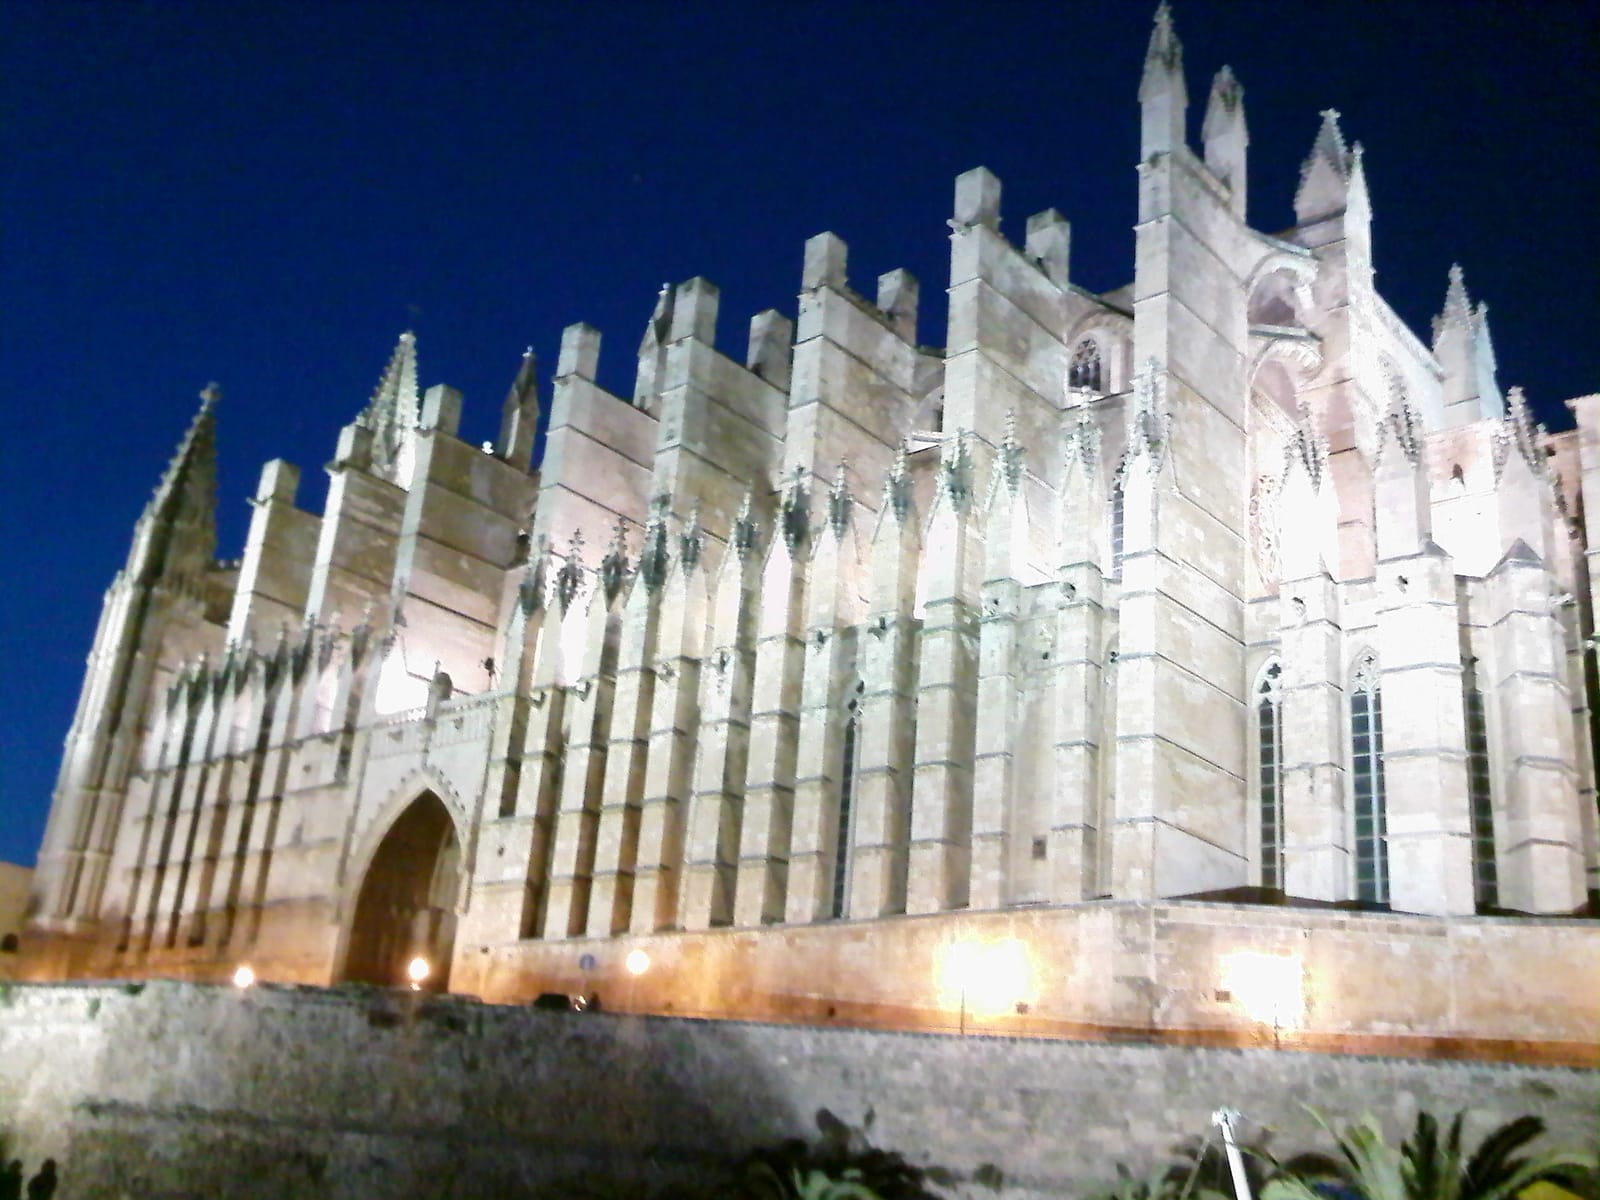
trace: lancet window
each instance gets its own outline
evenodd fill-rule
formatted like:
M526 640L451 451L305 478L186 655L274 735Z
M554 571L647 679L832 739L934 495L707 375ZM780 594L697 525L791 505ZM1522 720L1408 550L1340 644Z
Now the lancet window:
M1390 900L1383 751L1383 725L1380 680L1376 656L1369 652L1358 659L1352 676L1350 693L1351 779L1353 802L1356 898L1365 902L1385 904Z
M1111 557L1111 571L1113 576L1120 576L1124 547L1125 523L1125 491L1120 477L1114 484L1110 499L1109 529Z
M1261 672L1255 694L1258 735L1258 770L1260 857L1260 884L1263 888L1282 889L1284 885L1283 862L1282 721L1281 662L1273 659Z
M857 782L860 711L860 695L864 690L864 683L855 684L855 694L848 703L842 737L841 765L837 827L835 835L833 879L830 902L830 916L836 920L846 914L850 871L852 865L853 805Z
M1069 387L1103 391L1103 369L1099 345L1092 339L1083 339L1075 349L1069 364L1068 379Z
M1498 891L1489 749L1485 700L1476 675L1475 663L1469 661L1463 676L1464 709L1466 734L1468 785L1472 835L1475 901L1479 909L1498 905Z

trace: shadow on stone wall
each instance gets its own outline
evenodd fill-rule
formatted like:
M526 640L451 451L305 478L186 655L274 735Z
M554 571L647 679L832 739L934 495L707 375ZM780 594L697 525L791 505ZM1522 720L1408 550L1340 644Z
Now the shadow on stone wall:
M1322 1143L1307 1102L1339 1122L1379 1107L1389 1135L1403 1136L1417 1112L1468 1109L1487 1126L1529 1113L1545 1119L1555 1144L1587 1144L1600 1103L1600 1072L1478 1063L924 1034L546 1011L365 987L234 989L155 982L0 988L0 1130L31 1167L48 1155L63 1163L61 1200L260 1198L617 1198L702 1195L752 1150L802 1137L820 1154L829 1137L858 1138L903 1155L927 1183L971 1197L998 1193L1008 1200L1091 1194L1122 1166L1142 1176L1187 1137L1212 1138L1211 1114L1220 1106L1241 1108L1249 1125L1275 1129L1274 1151L1312 1149Z
M38 1030L40 1041L60 1040L63 1054L34 1053L37 1076L27 1090L38 1101L0 1119L19 1131L18 1142L65 1161L65 1199L134 1196L266 1198L406 1196L420 1200L577 1195L645 1197L676 1185L704 1185L724 1177L751 1148L809 1131L784 1100L783 1082L749 1052L735 1027L672 1053L661 1053L664 1022L648 1018L493 1007L458 998L353 986L332 990L257 988L243 995L227 989L155 983L83 992L70 1015L57 1009Z

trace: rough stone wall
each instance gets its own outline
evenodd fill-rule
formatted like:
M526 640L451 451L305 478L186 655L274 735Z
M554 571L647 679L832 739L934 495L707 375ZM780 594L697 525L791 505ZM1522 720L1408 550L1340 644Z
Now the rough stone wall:
M1474 1133L1525 1112L1545 1117L1555 1143L1582 1145L1600 1112L1600 1072L1305 1054L910 1034L546 1012L395 992L232 989L155 982L148 985L10 986L0 1003L0 1140L32 1166L49 1154L63 1165L62 1200L125 1196L323 1198L572 1195L572 1180L654 1186L672 1178L707 1177L721 1161L787 1136L815 1136L821 1109L866 1133L873 1143L953 1173L950 1194L1014 1198L1081 1195L1122 1163L1143 1172L1179 1142L1208 1136L1215 1108L1235 1105L1279 1153L1312 1146L1315 1137L1307 1103L1338 1120L1372 1110L1394 1134L1406 1130L1419 1108L1443 1114L1470 1107Z

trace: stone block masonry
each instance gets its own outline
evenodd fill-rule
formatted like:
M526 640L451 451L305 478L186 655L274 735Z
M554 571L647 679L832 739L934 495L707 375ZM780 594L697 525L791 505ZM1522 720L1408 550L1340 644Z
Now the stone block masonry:
M52 1155L63 1164L62 1200L123 1197L428 1198L572 1194L574 1185L636 1187L705 1176L730 1157L789 1136L815 1136L821 1110L868 1132L873 1143L954 1173L953 1194L1015 1198L1082 1195L1123 1163L1140 1172L1181 1141L1210 1135L1209 1113L1226 1103L1270 1130L1275 1151L1311 1146L1315 1137L1307 1103L1339 1120L1371 1111L1397 1134L1423 1109L1443 1114L1470 1107L1473 1133L1526 1112L1545 1118L1554 1143L1581 1145L1600 1115L1600 1072L1565 1068L902 1033L543 1011L381 989L225 988L153 981L149 984L13 985L0 992L0 1141L31 1164Z

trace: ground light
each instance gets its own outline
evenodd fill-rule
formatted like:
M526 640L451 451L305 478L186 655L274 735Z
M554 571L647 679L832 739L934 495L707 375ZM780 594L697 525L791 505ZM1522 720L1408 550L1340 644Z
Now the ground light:
M647 952L640 948L636 948L629 953L624 960L624 967L630 977L626 1000L627 1009L637 1012L637 980L650 969L651 959Z
M408 965L406 974L410 982L410 990L418 991L431 973L430 963L420 955L411 960Z
M246 964L241 964L236 969L232 977L232 984L241 991L252 987L256 981L256 977L252 968Z
M1249 951L1237 951L1222 957L1220 973L1221 987L1250 1019L1273 1028L1275 1044L1279 1041L1282 1029L1299 1027L1305 1006L1303 963L1297 956Z
M995 1015L1016 1010L1016 1006L1028 997L1031 975L1026 946L1017 939L1007 938L993 941L957 941L947 948L941 968L942 989L945 1003L955 998L959 1013L958 1031L964 1034L967 1015Z

